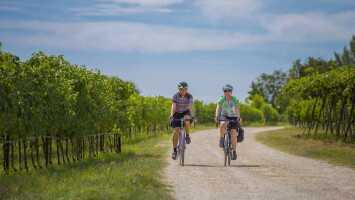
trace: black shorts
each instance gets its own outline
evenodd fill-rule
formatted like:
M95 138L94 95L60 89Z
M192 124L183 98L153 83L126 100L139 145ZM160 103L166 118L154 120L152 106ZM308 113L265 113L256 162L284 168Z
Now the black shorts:
M230 125L230 129L233 129L238 130L239 124L239 122L237 121L233 121L235 122L230 122L229 127ZM234 120L238 120L238 117L230 117L222 115L220 118L221 119L226 118L224 119Z
M185 115L189 115L191 118L190 114L191 115L189 110L182 113L179 113L175 112L173 116L173 119L179 119L184 118ZM179 127L181 126L181 122L179 121L172 121L172 127L177 128L175 127Z

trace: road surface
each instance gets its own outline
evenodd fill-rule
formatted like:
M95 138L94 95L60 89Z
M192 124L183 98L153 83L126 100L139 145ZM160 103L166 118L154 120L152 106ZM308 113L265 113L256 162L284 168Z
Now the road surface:
M243 142L238 144L237 151L238 159L232 162L230 167L224 167L224 155L222 150L218 146L219 142L218 129L198 132L191 135L192 142L187 147L185 159L185 166L181 167L178 162L171 159L171 152L167 153L168 165L165 170L166 183L173 187L172 195L177 199L214 199L218 200L225 199L280 199L284 200L299 199L318 199L322 200L327 199L355 199L355 171L349 168L331 165L324 162L291 155L274 150L259 143L253 140L255 133L274 129L278 128L245 128L245 138Z

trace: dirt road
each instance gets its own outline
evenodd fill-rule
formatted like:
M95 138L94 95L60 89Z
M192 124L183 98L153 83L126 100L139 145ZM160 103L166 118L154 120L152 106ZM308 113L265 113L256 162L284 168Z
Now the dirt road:
M179 166L177 161L171 160L171 152L167 155L168 165L165 171L166 179L167 183L173 186L173 196L177 199L271 199L288 199L355 199L355 171L349 168L334 166L321 161L318 161L286 154L267 147L257 142L253 139L256 132L270 130L276 128L245 128L245 138L244 142L238 144L237 151L238 159L232 162L230 167L224 167L223 162L224 157L223 152L218 146L218 129L199 132L192 135L192 143L187 146L185 163L184 167Z

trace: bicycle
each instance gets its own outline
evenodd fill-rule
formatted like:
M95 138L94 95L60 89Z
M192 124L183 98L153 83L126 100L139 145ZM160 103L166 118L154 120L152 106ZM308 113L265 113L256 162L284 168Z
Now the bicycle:
M194 119L185 119L182 118L178 119L174 119L171 121L179 121L181 122L179 134L178 140L177 153L177 157L179 161L179 165L184 166L185 151L186 147L186 135L184 121L188 121L192 122L193 120L195 127L195 123L196 123Z
M237 120L232 120L227 119L223 120L218 120L221 121L226 121L227 123L227 129L224 135L224 166L227 166L227 162L229 167L231 162L232 152L231 136L230 133L230 124L231 122L235 122L239 123L239 121Z

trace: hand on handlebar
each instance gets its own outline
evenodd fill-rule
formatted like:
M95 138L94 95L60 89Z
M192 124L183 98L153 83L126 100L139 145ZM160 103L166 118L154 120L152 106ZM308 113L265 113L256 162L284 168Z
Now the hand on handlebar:
M219 117L217 115L214 119L214 120L217 124L219 121Z

